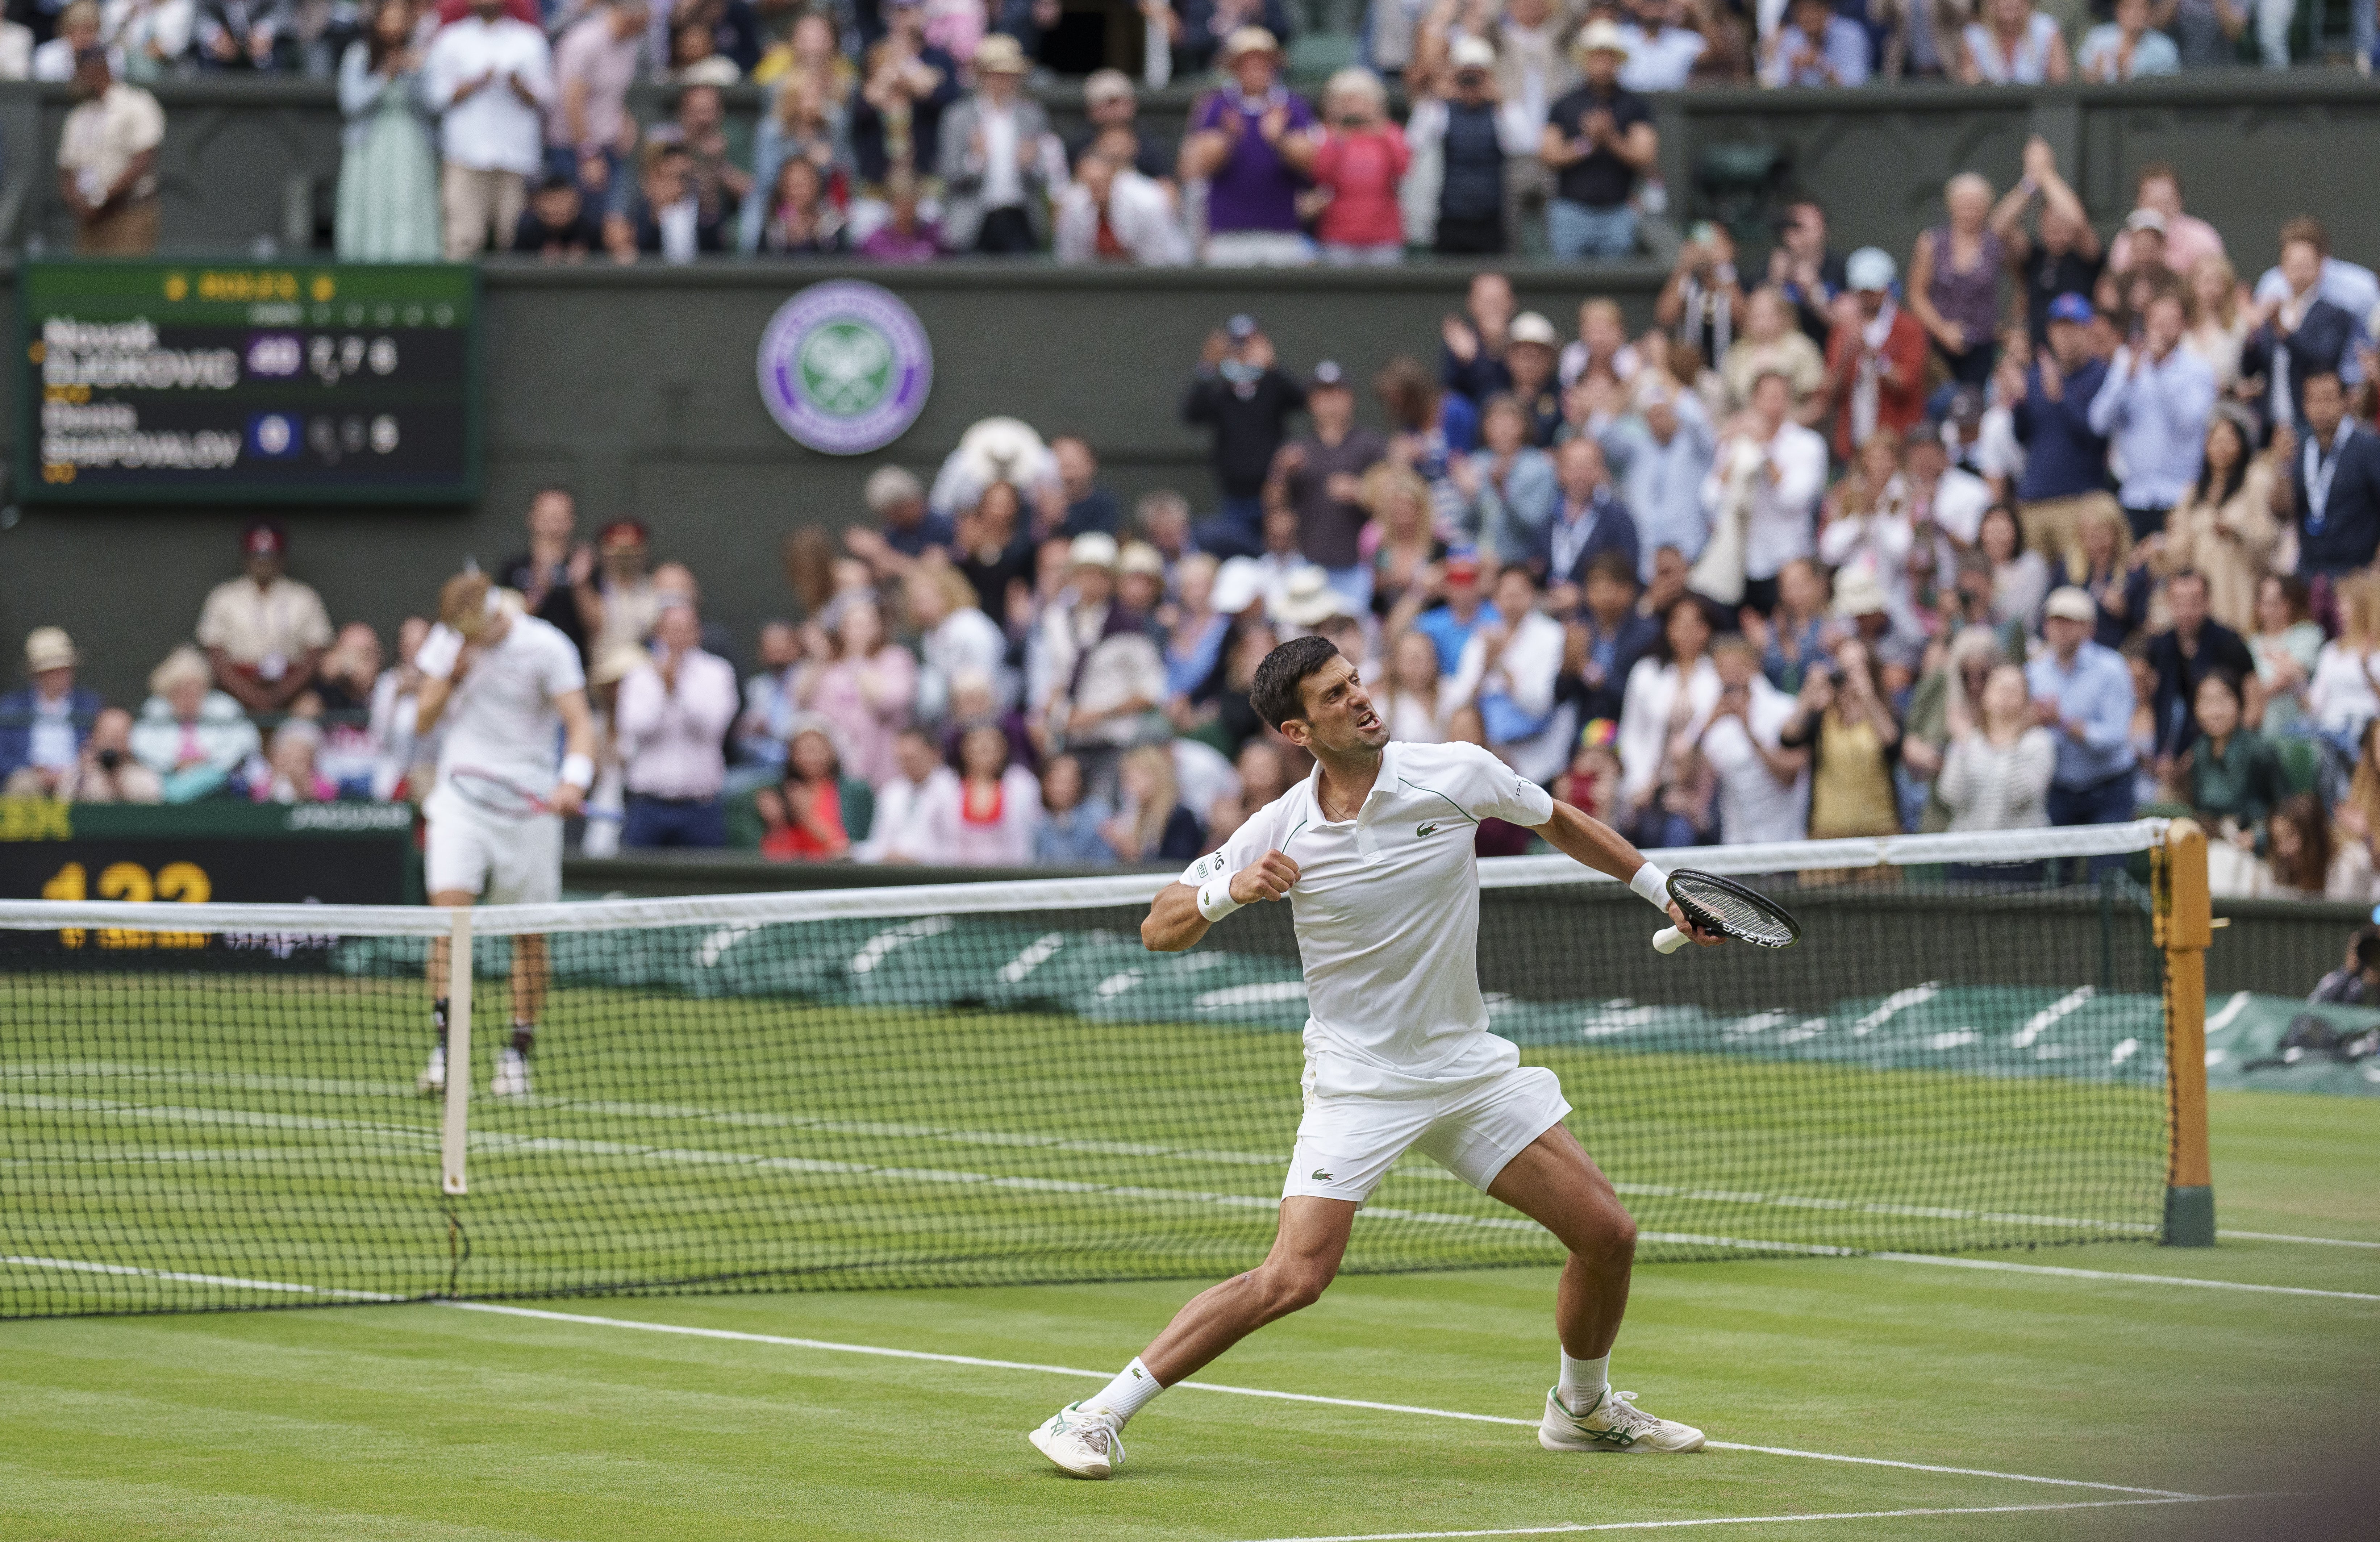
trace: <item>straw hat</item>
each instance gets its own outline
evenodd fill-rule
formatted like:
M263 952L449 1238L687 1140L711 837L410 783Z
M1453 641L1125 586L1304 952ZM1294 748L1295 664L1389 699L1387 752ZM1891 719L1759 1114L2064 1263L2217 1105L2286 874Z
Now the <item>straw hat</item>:
M1005 34L994 32L983 36L971 61L976 75L999 74L1021 76L1028 74L1031 67L1016 40Z
M1629 42L1618 27L1609 20L1597 19L1583 29L1572 46L1573 55L1583 60L1595 53L1610 53L1625 57L1632 52Z
M38 674L52 670L75 667L82 661L64 628L54 626L42 626L32 629L27 637L24 650L26 674Z
M1221 61L1227 67L1246 53L1257 52L1278 57L1281 52L1279 42L1268 29L1257 26L1245 26L1232 30L1226 39L1221 55Z

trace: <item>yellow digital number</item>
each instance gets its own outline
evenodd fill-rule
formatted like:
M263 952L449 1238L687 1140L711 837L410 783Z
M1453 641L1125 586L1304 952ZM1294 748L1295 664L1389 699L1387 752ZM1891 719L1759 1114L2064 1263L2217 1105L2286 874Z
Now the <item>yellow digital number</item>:
M206 904L212 894L210 877L196 864L185 861L167 864L157 871L155 881L156 893L164 899L190 904ZM155 935L155 946L161 949L203 949L206 944L206 934L196 932L160 932Z
M40 896L44 900L78 904L87 898L87 872L81 864L69 862L63 867L43 884ZM82 928L62 929L59 934L61 943L68 949L79 949L85 944L87 933Z
M186 904L204 904L212 899L212 880L201 867L182 860L164 865L154 875L138 863L117 862L102 870L95 887L98 898L144 905L159 898ZM208 939L205 933L111 928L100 929L99 946L111 949L203 949ZM41 898L76 904L90 897L91 887L82 863L67 863L42 885ZM87 935L85 929L72 928L60 930L62 945L70 948L83 947Z
M154 886L149 870L136 863L117 862L102 870L96 887L99 898L147 905L154 899ZM152 933L131 929L102 929L98 941L102 948L141 950L153 946Z

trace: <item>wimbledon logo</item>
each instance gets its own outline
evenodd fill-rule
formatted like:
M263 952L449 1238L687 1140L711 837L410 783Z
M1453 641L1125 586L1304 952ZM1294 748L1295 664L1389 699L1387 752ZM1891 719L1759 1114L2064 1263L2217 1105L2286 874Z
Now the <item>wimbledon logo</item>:
M922 410L931 382L932 354L923 327L904 301L876 285L852 281L832 281L811 285L783 304L762 334L758 357L759 383L765 406L782 429L808 448L833 455L868 454L894 441L911 426Z

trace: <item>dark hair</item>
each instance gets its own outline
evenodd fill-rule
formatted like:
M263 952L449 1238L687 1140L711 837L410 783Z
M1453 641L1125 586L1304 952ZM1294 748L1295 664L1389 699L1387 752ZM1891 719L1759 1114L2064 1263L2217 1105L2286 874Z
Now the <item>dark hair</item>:
M2279 584L2293 624L2309 618L2311 606L2309 588L2304 580L2293 575L2267 574L2259 581L2272 580Z
M1627 584L1632 589L1639 587L1637 565L1625 552L1617 549L1608 548L1589 563L1584 577L1590 580L1598 577Z
M2330 253L2330 242L2325 226L2312 216L2300 216L2285 223L2278 231L2277 246L2284 248L2298 241L2310 244L2325 259Z
M2008 560L2012 562L2022 555L2026 549L2024 529L2022 518L2015 504L2004 500L1989 506L1979 519L1975 550L1980 555L1982 524L1996 514L2006 515L2013 532L2013 542Z
M2209 416L2205 431L2209 436L2218 426L2229 428L2239 442L2239 451L2219 492L2212 487L2215 473L2212 462L2202 455L2202 469L2197 481L2196 494L2199 501L2218 505L2228 502L2243 482L2254 451L2255 435L2236 418L2219 408Z
M2287 820L2300 833L2300 852L2294 860L2284 858L2276 851L2268 857L2275 880L2284 887L2318 893L2325 889L2332 854L2330 825L2318 797L2311 792L2290 795L2274 809L2267 823ZM2380 961L2380 939L2366 937L2357 941L2358 966L2368 967Z
M2312 385L2315 381L2327 379L2344 394L2346 389L2343 377L2336 367L2310 370L2300 378L2299 383L2301 399L2304 390Z
M1707 633L1715 637L1721 628L1711 613L1711 608L1702 597L1688 590L1672 601L1659 613L1660 627L1658 636L1650 651L1664 663L1675 663L1675 657L1669 637L1670 623L1681 609L1689 609L1702 620Z
M2351 943L2360 967L2367 969L2380 967L2380 929L2366 926L2359 928L2351 936Z
M2205 591L2211 593L2211 585L2204 573L2192 567L2183 567L2168 576L2165 585L2169 598L2174 585L2186 580L2195 582Z
M1302 682L1341 655L1336 646L1326 637L1311 634L1281 644L1267 654L1257 669L1250 692L1250 702L1263 721L1278 731L1286 721L1305 718L1306 709L1302 697Z

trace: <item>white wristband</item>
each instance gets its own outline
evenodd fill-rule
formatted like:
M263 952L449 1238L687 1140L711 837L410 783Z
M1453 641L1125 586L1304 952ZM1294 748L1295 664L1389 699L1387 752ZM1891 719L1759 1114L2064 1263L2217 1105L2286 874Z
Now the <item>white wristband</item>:
M457 663L464 642L461 635L442 622L433 625L418 647L414 658L415 667L426 677L442 680L450 679Z
M1655 864L1646 859L1630 880L1630 888L1648 903L1666 913L1670 903L1667 888L1668 875Z
M1209 880L1197 890L1196 903L1199 913L1210 923L1219 922L1241 907L1243 904L1232 897L1230 889L1232 875L1225 873Z
M596 773L593 759L585 754L572 753L565 757L560 771L560 780L584 792L591 788Z

